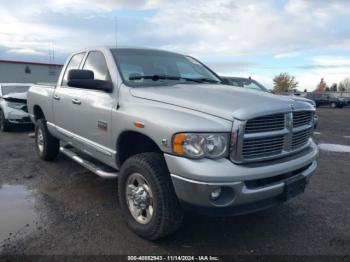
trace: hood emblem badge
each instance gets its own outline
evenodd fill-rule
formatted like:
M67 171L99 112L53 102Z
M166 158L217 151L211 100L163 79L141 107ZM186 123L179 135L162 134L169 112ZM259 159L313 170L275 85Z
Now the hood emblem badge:
M291 111L292 110L296 109L295 108L293 104L290 104Z

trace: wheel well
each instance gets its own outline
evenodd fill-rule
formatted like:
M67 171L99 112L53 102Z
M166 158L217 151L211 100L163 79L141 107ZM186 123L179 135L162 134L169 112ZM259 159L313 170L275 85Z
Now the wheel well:
M33 109L34 115L35 122L36 121L40 119L45 119L44 113L43 112L41 108L39 107L41 106L35 105Z
M156 143L152 139L145 135L134 131L127 131L122 133L118 139L117 146L117 165L120 166L130 157L136 154L148 152L157 152L161 153L162 152Z

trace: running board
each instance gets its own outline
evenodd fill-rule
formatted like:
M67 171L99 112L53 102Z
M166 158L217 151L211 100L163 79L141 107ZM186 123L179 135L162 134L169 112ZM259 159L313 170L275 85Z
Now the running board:
M60 152L61 152L65 155L81 165L92 172L99 176L103 178L115 178L118 176L118 172L102 164L98 165L90 161L85 159L79 155L68 148L66 147L60 147Z

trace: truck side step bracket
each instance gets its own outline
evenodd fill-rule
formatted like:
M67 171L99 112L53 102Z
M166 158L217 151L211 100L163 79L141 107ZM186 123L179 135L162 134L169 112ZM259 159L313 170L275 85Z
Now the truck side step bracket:
M118 175L118 171L108 167L105 165L101 163L97 163L96 161L93 162L83 157L82 155L75 152L74 148L68 146L64 147L60 146L60 152L61 152L65 155L81 165L97 175L103 178L116 178Z

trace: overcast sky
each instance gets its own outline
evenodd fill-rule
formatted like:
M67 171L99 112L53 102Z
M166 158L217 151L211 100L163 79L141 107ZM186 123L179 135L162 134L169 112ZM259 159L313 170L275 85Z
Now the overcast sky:
M313 90L323 76L328 85L350 76L350 0L312 0L180 0L174 1L154 0L66 0L13 0L0 2L0 59L49 62L49 48L55 47L55 62L63 63L70 52L86 47L98 45L115 45L116 39L118 45L153 47L170 50L192 55L198 58L222 75L239 76L251 76L269 87L272 87L272 79L277 73L286 72L295 75L299 83L299 89ZM117 38L115 33L117 27Z

